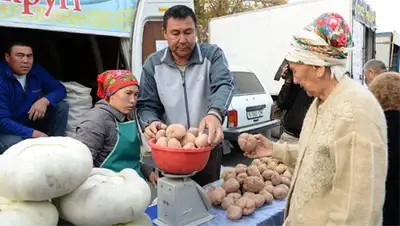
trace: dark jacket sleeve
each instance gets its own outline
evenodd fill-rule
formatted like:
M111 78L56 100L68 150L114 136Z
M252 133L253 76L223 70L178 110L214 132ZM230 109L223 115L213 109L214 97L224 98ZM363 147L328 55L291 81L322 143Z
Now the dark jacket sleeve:
M140 84L139 95L137 105L137 113L140 125L143 131L151 122L156 121L161 121L161 118L165 111L163 106L159 98L157 88L156 82L154 78L154 68L150 59L145 62L143 69L140 80Z
M148 180L149 180L150 175L154 170L155 169L151 166L145 163L141 162L141 171L144 177Z
M89 120L85 120L78 125L77 130L76 136L75 138L80 141L87 146L90 150L92 154L93 160L95 160L100 152L103 150L104 145L105 135L104 128L101 128L98 124L93 121Z
M24 139L30 138L32 137L33 129L25 126L11 119L11 113L9 110L8 97L9 93L7 89L1 84L0 85L0 133L9 134L20 136Z
M48 73L44 68L39 65L35 65L35 71L42 82L42 88L43 90L46 95L45 97L49 100L50 104L54 107L57 103L63 100L66 96L66 90L64 86L57 80Z
M211 60L210 77L210 83L211 93L209 110L216 109L223 113L222 117L224 117L229 106L232 100L233 95L234 91L234 79L232 74L229 69L228 63L222 50L219 47L214 54Z
M277 98L277 105L279 109L284 110L290 110L301 88L299 85L292 83L285 82L282 86Z
M399 137L400 129L400 111L396 110L386 110L385 113L387 124L388 148L388 169L386 181L386 188L385 201L383 211L383 225L400 225L400 221L398 213L400 206L399 200L400 200L399 192L400 188L399 178L400 166L400 141Z

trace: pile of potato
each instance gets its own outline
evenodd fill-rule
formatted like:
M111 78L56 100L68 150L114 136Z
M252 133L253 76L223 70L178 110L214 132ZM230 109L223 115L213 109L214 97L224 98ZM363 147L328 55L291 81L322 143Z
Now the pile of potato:
M176 148L193 149L208 146L208 134L199 134L199 130L196 128L189 128L189 130L186 130L185 126L178 124L172 124L158 131L156 135L156 145L167 147Z
M289 191L293 170L277 160L277 159L265 157L263 158L253 160L250 166L239 164L234 168L227 169L222 175L224 182L220 187L212 188L207 192L207 196L212 205L216 206L220 206L227 211L227 218L234 220L240 219L243 216L249 215L255 212L257 208L259 208L266 204L270 204L275 199L281 200L285 198Z

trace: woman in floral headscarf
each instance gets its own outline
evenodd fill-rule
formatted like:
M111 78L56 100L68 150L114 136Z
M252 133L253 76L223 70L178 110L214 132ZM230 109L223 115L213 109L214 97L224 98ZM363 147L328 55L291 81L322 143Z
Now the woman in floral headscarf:
M142 178L147 179L155 185L157 177L152 167L140 162L140 146L136 121L134 119L133 115L137 100L139 87L138 82L135 77L130 71L118 70L111 70L103 73L98 76L98 89L97 94L101 99L78 126L77 131L76 138L88 146L92 153L95 167L107 168L118 172L125 168L130 168L135 169Z
M349 78L347 71L347 56L346 47L351 47L351 36L349 27L340 14L326 13L319 17L302 31L294 36L291 50L286 57L294 75L294 82L301 85L306 91L308 95L316 97L315 101L311 104L304 121L298 145L273 143L261 135L256 135L258 144L255 152L246 154L252 158L270 156L281 160L288 165L295 165L291 187L288 194L284 225L296 225L315 226L326 225L333 226L382 225L382 210L385 194L385 183L387 167L387 137L385 117L383 111L378 102L370 92L359 84Z

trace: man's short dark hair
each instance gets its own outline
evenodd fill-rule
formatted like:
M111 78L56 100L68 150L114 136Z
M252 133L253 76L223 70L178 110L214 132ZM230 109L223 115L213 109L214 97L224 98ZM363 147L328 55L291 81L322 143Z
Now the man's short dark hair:
M383 72L387 70L385 63L379 60L374 59L370 59L372 60L367 61L364 66L364 72L369 71L367 70L372 69L377 72Z
M190 8L184 5L175 5L167 10L164 14L163 19L163 26L165 30L167 27L167 23L169 18L179 19L183 20L187 18L187 17L191 17L193 20L195 25L197 25L197 19L195 14L193 10Z
M5 53L11 54L12 49L15 45L16 46L31 47L32 49L32 46L26 42L20 41L14 41L10 43L7 47L6 51L8 51Z

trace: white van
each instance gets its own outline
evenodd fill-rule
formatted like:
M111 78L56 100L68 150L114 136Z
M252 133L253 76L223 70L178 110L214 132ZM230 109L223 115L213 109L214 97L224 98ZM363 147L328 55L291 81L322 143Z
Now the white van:
M366 0L318 0L296 1L292 0L287 4L223 16L211 19L209 23L209 39L210 43L215 44L223 49L227 59L230 63L247 67L256 74L265 88L275 97L277 97L283 84L283 80L276 81L274 78L287 52L289 51L291 42L294 34L323 13L330 12L340 13L348 23L352 30L353 41L354 45L348 60L348 68L355 80L363 84L363 65L370 59L374 58L375 52L375 43L376 15L372 8L368 5Z

